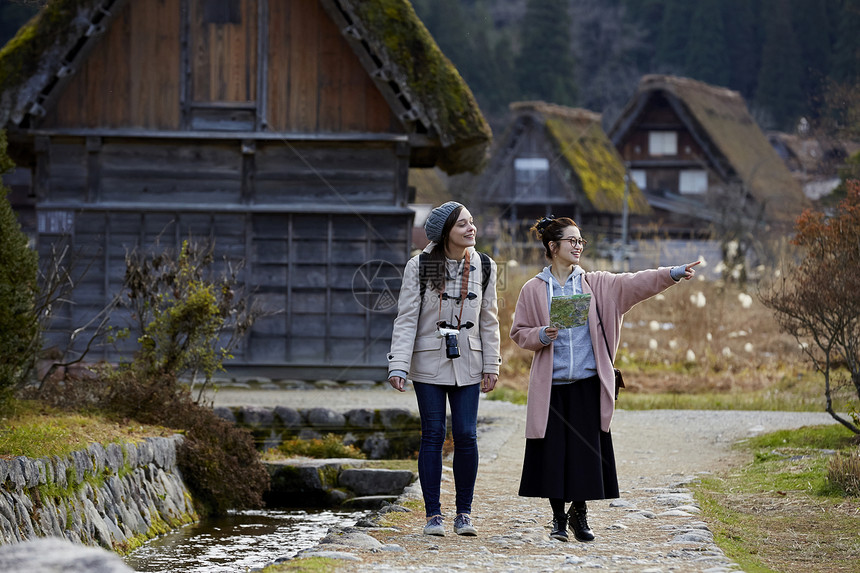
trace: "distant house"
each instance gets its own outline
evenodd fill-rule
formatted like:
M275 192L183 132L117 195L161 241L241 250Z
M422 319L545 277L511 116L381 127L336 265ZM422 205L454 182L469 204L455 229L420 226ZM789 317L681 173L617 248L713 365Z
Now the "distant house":
M775 151L783 160L794 177L801 185L807 198L816 200L831 193L841 182L839 171L843 167L852 147L851 143L825 138L817 138L807 134L793 134L778 132L768 132L767 137Z
M750 225L787 227L807 203L800 186L754 121L740 93L686 78L657 75L643 77L636 92L607 133L629 167L631 176L644 192L662 232L672 237L694 237L709 233L712 228L731 224L732 219Z
M474 200L479 207L478 212L495 225L489 225L502 241L511 236L515 242L524 240L528 228L540 217L546 215L569 216L584 226L593 237L599 234L616 238L620 237L623 221L625 192L629 214L644 215L650 213L647 202L635 184L630 183L625 191L625 169L620 156L601 127L599 114L587 110L570 108L542 102L520 102L511 104L512 118L504 134L496 141L488 167L477 184Z
M246 261L243 279L258 301L275 314L258 322L230 364L232 370L262 370L272 376L346 378L384 377L398 282L393 280L409 254L413 212L407 208L407 178L410 167L439 167L449 173L479 170L485 159L492 135L469 89L404 0L53 0L0 51L0 127L8 130L11 154L18 164L16 187L28 186L36 240L43 255L55 241L66 241L91 259L89 270L53 325L51 339L61 346L68 332L94 314L121 286L127 248L176 247L184 238L214 238L217 257ZM373 272L360 272L364 264L374 264L390 273L375 281Z

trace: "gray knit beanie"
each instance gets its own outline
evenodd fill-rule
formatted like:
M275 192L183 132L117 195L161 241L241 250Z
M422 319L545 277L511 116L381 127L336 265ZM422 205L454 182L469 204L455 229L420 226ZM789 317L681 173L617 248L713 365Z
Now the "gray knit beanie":
M428 239L433 242L440 243L442 239L442 233L444 225L447 219L454 210L464 206L456 201L449 201L432 210L426 220L424 226L425 232Z

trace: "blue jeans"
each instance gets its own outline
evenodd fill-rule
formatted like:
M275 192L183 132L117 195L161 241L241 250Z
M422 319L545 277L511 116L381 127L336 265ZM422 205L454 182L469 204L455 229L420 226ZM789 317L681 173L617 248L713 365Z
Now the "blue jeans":
M457 513L470 513L478 465L477 432L477 415L480 392L480 384L464 386L447 386L413 382L421 420L421 439L418 460L419 477L422 489L427 517L441 514L440 497L440 488L442 468L442 447L446 437L446 399L450 403L454 446L453 472L455 484Z

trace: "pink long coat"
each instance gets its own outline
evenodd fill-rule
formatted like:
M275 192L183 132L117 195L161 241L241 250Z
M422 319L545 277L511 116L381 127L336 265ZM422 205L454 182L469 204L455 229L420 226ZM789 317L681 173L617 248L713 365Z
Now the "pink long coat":
M588 324L599 377L602 385L600 399L602 431L609 431L615 407L613 361L618 347L624 314L638 303L659 293L676 283L671 277L669 266L632 273L615 273L600 271L585 273L582 285L584 293L592 293ZM534 277L523 286L518 299L510 335L516 344L525 349L534 351L529 380L526 428L526 438L544 438L549 412L549 405L553 367L553 344L545 346L540 341L539 334L542 327L549 325L549 309L547 297L547 284L542 278ZM612 356L608 356L594 304L598 304Z

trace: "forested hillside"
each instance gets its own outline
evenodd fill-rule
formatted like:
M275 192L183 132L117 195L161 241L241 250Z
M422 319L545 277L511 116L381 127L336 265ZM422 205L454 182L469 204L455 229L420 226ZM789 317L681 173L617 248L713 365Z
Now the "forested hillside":
M828 131L841 130L840 135L858 137L856 125L850 132L850 101L857 101L860 70L860 0L413 0L413 5L441 47L460 70L491 120L497 120L510 101L536 98L561 104L579 106L603 113L610 122L631 95L642 74L661 73L685 76L737 90L745 97L761 127L793 131L801 117Z

